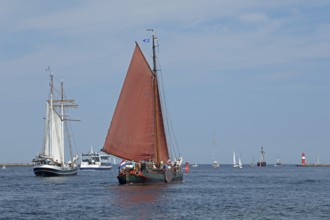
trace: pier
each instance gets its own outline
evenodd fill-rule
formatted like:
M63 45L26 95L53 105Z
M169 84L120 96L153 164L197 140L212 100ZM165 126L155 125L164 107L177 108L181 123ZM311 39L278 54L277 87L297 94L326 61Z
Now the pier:
M0 163L0 166L4 166L8 167L13 166L31 166L34 164L30 163Z
M330 167L330 164L299 164L295 166L302 167Z

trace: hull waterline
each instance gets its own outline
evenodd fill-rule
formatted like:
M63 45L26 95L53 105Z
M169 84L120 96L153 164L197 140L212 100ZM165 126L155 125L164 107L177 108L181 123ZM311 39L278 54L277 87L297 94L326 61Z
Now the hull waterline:
M78 169L83 170L110 170L113 168L111 167L98 167L92 168L94 167L81 167Z
M148 172L144 171L136 171L133 170L129 171L125 171L124 173L120 173L117 177L119 184L148 184L161 183L182 182L183 178L183 174L182 171L175 172L172 170L167 170L163 172L155 173Z
M257 165L258 167L262 167L266 166L266 162L258 162Z
M43 177L62 176L73 176L77 175L78 171L78 168L70 168L72 167L64 168L56 166L35 166L33 169L35 175L38 176Z

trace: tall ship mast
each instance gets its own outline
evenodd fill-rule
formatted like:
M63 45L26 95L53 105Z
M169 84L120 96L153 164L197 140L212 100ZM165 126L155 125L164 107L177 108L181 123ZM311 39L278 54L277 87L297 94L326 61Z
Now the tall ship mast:
M261 151L260 152L261 156L260 154L260 159L257 163L258 168L259 167L263 167L266 166L265 155L265 151L263 150L263 146L261 146Z

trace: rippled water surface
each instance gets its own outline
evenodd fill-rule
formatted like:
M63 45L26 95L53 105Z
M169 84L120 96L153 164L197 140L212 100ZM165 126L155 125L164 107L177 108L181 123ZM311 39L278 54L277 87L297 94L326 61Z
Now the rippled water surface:
M115 173L117 169L110 171L80 171L76 177L35 177L31 167L9 167L5 170L0 170L0 219L330 219L330 167L300 167L285 165L278 167L270 166L263 168L245 166L242 170L226 165L216 169L209 165L200 165L196 168L190 168L190 172L184 175L184 181L178 184L124 186L118 185Z

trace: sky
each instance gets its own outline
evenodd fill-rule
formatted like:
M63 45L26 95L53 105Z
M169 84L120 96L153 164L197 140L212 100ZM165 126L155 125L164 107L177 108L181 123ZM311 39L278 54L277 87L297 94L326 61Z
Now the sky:
M95 151L102 148L136 41L139 43L148 60L152 58L151 44L143 43L143 39L151 36L146 28L154 28L159 44L157 52L165 88L167 108L170 113L175 136L182 156L191 163L211 163L214 157L222 164L232 163L233 150L241 157L243 164L259 160L261 146L264 146L266 162L275 163L278 156L285 163L296 164L301 162L301 153L305 152L307 162L314 163L319 156L320 163L330 163L330 2L321 0L311 1L292 0L282 1L241 0L175 1L117 1L57 0L42 1L2 0L0 4L0 97L1 101L0 116L0 163L30 162L42 147L46 99L49 91L49 73L44 70L49 64L57 80L63 80L67 97L76 100L80 108L70 112L71 117L82 120L73 125L75 144L79 154L89 151L92 145Z

